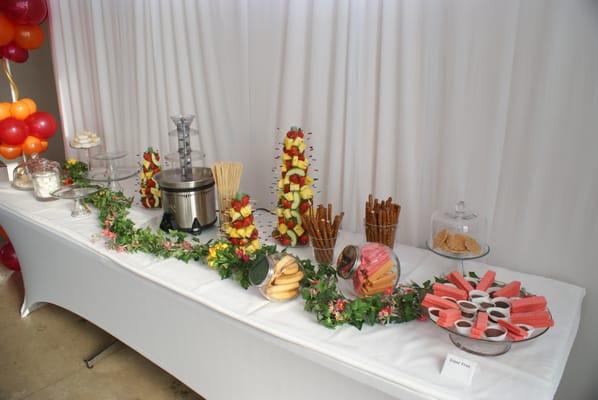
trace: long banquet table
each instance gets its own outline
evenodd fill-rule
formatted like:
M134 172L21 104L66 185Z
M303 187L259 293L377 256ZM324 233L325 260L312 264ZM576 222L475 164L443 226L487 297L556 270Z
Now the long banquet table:
M331 330L316 323L314 316L304 311L301 298L285 303L269 303L254 289L245 290L230 280L221 280L216 272L196 262L186 263L172 259L157 259L144 254L124 254L106 249L102 241L93 238L99 231L96 214L79 219L70 218L71 201L38 202L29 192L19 192L0 182L0 223L8 232L20 260L25 288L25 298L21 312L24 317L44 302L56 304L93 322L176 377L209 400L227 399L364 399L491 399L504 398L551 399L556 391L578 329L584 289L558 281L496 267L497 278L506 281L520 279L530 291L545 294L557 325L539 339L526 344L515 344L509 353L498 357L482 357L462 352L452 345L446 333L429 322L413 322L388 326L366 326L360 331L350 325ZM454 264L422 249L397 244L395 249L402 263L402 281L422 281L455 268ZM440 369L448 352L459 355L479 363L472 385L466 388L441 376ZM160 210L147 210L133 206L131 216L138 225L158 225ZM342 232L336 247L362 241L361 235ZM488 267L474 262L467 264L467 269L483 273ZM296 250L299 256L310 257L310 248ZM200 236L207 241L213 230ZM267 217L263 214L258 220L264 225Z

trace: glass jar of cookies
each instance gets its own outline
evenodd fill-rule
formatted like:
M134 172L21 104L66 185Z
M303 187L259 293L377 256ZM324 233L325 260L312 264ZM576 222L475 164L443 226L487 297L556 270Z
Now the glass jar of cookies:
M486 239L487 229L487 225L486 218L482 217L478 214L467 209L464 201L459 201L456 205L454 210L437 211L432 215L431 222L431 235L428 245L434 252L448 257L468 259L480 257L488 253L488 247Z
M282 302L293 299L299 295L301 281L304 276L303 268L297 259L293 256L286 253L276 253L262 256L250 267L248 276L249 282L254 286L256 286L262 295L269 300Z
M350 245L345 247L337 258L336 267L338 282L337 286L343 295L348 298L353 299L359 297L366 297L394 290L398 283L400 276L400 263L398 257L390 247L379 243L369 242L358 246L356 245Z

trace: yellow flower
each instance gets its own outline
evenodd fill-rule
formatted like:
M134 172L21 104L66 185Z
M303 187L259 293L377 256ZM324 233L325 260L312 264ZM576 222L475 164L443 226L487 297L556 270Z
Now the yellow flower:
M67 164L71 166L77 164L78 160L72 158L67 160Z
M208 266L214 268L216 265L216 261L218 257L218 254L220 251L228 249L229 245L226 243L222 242L218 242L212 246L208 249L208 255L207 260Z

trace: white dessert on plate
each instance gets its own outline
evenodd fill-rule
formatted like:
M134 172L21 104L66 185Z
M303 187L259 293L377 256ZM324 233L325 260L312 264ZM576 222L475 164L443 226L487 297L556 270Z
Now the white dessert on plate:
M89 148L97 146L101 143L101 139L95 132L87 131L82 131L77 133L70 143L71 147L76 148Z

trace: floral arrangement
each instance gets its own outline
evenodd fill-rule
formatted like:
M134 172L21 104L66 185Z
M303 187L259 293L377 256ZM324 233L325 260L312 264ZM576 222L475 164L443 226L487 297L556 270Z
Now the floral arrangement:
M66 185L76 184L84 186L89 183L85 177L88 170L88 165L75 159L68 159L63 165L63 184Z
M142 169L140 173L139 189L140 197L140 201L143 207L148 208L161 208L161 192L157 182L155 179L155 175L161 170L160 165L160 157L159 152L150 147L143 153L142 164Z
M184 233L173 231L166 233L160 231L154 232L148 227L138 229L128 215L133 200L119 192L115 193L106 188L90 196L85 200L99 210L99 220L102 230L100 235L108 248L121 252L142 252L164 258L173 257L186 262L193 260L206 262L209 267L217 271L222 279L234 279L244 288L251 286L248 278L249 270L255 261L264 254L272 254L279 251L275 245L265 245L248 251L247 247L235 245L230 240L218 240L201 244L195 239L188 241ZM337 277L334 269L328 265L314 266L310 260L300 260L305 273L301 286L301 293L305 303L304 309L315 314L317 321L327 327L332 328L346 324L352 325L360 329L365 324L369 325L407 322L416 319L425 319L425 315L422 311L421 302L426 293L432 292L431 282L427 281L420 285L413 283L400 286L394 290L368 297L351 300L344 297L337 288ZM64 167L74 183L84 184L77 173L84 170L84 164L78 161L68 160ZM444 277L435 279L440 282L445 281Z
M249 195L242 193L238 193L235 198L231 200L231 206L228 212L231 221L227 225L225 231L231 244L239 247L246 252L251 253L260 248L260 243L258 239L259 233L257 228L254 223L254 218Z

